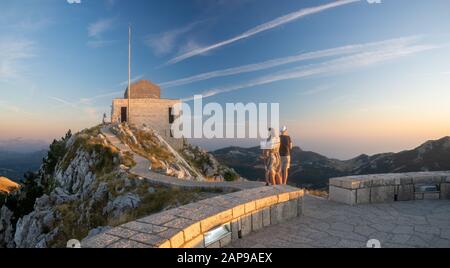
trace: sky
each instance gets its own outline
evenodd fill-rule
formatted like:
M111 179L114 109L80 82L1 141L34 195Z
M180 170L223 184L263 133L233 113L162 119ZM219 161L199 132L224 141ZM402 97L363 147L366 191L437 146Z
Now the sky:
M39 139L48 141L61 136L69 129L77 131L100 123L103 113L110 114L111 99L122 96L128 79L127 60L128 24L133 27L132 52L132 76L134 80L147 79L162 86L162 97L188 99L196 94L203 94L208 101L222 103L274 102L280 104L280 122L287 126L296 146L335 158L348 159L363 153L395 152L416 147L425 141L450 135L450 1L442 0L227 0L1 0L0 5L0 140ZM250 146L258 144L255 140L215 140L193 141L211 150L231 145Z

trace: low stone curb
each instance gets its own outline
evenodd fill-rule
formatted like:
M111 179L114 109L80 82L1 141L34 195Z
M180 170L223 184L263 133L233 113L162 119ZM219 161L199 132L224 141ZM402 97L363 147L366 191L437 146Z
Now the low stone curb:
M245 190L211 198L159 213L121 225L106 232L83 241L82 247L89 248L188 248L205 247L204 234L213 229L224 224L230 224L231 228L230 232L220 239L206 247L222 247L253 232L268 226L280 223L301 215L302 210L303 190L288 186L268 186Z
M401 173L382 174L370 175L352 176L330 179L329 184L329 194L330 200L351 205L370 203L379 203L399 201L419 200L426 199L450 199L450 171L440 171L436 172L423 172ZM415 191L417 185L434 185L438 186L439 191L426 193Z

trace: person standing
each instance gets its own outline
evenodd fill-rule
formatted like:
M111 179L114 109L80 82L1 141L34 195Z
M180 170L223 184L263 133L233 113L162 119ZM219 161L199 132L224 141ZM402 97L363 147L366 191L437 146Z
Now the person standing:
M290 167L291 159L292 142L290 137L288 134L287 128L288 127L284 126L283 127L280 132L281 132L280 139L280 147L279 151L281 159L282 184L287 184L288 176L288 172Z

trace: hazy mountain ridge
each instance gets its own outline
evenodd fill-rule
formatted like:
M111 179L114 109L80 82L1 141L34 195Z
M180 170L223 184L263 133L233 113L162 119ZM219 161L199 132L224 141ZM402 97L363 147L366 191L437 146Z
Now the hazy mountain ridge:
M302 187L323 188L327 186L328 179L333 177L342 176L364 174L391 173L423 171L431 171L450 170L450 137L445 137L441 139L428 141L414 149L395 153L384 153L371 156L365 155L361 155L349 160L342 160L332 159L314 152L304 151L298 147L294 147L292 153L292 165L289 178L291 183ZM234 147L229 147L212 152L216 157L225 164L233 168L243 176L251 180L264 179L264 168L262 160L259 159L260 153L259 147L248 148Z
M42 140L19 138L21 137L17 138L9 139L4 139L0 140L0 151L5 151L19 153L30 153L38 151L46 150L48 148L49 144L48 142Z
M4 176L16 181L22 180L24 174L28 171L37 171L42 163L42 159L46 156L47 150L42 150L38 151L28 153L9 151L0 151L0 176Z

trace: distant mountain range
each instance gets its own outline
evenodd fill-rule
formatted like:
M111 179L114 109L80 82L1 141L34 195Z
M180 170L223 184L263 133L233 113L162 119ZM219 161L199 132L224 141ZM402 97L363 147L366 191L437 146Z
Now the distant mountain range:
M328 179L334 177L341 176L365 174L393 173L423 171L433 171L450 170L450 137L445 137L441 139L427 142L412 150L408 150L397 153L384 153L371 156L365 155L361 155L355 158L345 161L328 158L320 154L308 151L304 151L297 147L294 148L292 154L292 165L289 178L290 183L297 186L318 189L327 187ZM212 152L217 159L230 167L234 168L241 176L251 180L258 180L264 179L264 168L262 160L259 157L261 153L259 147L248 148L234 147L229 147Z
M42 163L42 159L45 157L47 150L39 150L39 151L27 153L23 152L0 151L0 176L3 176L15 181L20 181L23 177L24 173L28 171L37 171Z
M30 153L34 152L48 149L49 143L43 140L31 139L19 138L21 137L17 138L9 139L4 139L0 140L0 152L5 151L9 152L26 153Z

